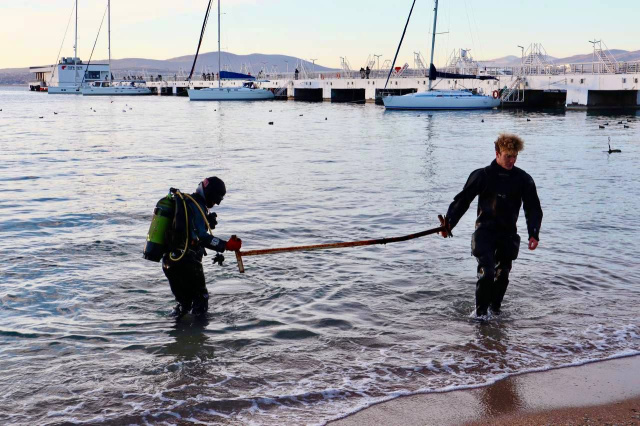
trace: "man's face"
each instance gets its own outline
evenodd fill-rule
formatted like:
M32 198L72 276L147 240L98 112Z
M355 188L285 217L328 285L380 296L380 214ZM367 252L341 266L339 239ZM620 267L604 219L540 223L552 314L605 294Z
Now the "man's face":
M507 170L511 170L514 166L517 159L518 153L516 152L511 152L503 151L499 153L496 151L496 160L497 164Z

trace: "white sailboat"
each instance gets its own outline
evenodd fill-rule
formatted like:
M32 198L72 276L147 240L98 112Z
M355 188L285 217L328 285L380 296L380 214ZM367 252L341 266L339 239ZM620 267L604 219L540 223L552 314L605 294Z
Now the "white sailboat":
M218 88L188 89L188 96L191 101L215 101L238 100L267 100L274 99L275 95L272 91L265 89L258 88L253 82L245 82L242 87L222 87L221 82L220 34L220 0L218 0Z
M435 0L434 17L432 40L429 77L428 91L408 94L400 96L386 96L382 98L385 108L391 110L462 110L491 109L500 105L500 100L489 96L479 94L464 90L432 90L432 81L436 79L437 73L433 64L436 30L438 4L438 0Z
M138 86L132 81L114 81L111 70L111 55L110 32L110 0L108 0L108 43L109 65L109 69L106 81L96 81L87 86L80 87L83 96L110 96L133 95L149 95L152 93L150 89L145 86Z

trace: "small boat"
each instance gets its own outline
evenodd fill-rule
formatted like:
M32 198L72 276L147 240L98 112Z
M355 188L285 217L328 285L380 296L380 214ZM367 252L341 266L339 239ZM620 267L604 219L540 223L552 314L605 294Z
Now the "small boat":
M218 88L188 89L188 94L190 101L228 101L251 100L267 100L274 99L275 95L272 91L260 88L253 82L245 82L242 87L222 87L221 84L224 74L221 70L220 45L220 0L218 0L217 7L218 5ZM205 15L205 19L201 33L200 41L189 78L190 79L193 73L197 59L198 53L208 18L211 5L210 1ZM235 73L226 73L229 74L237 74Z
M424 92L419 92L398 96L384 96L382 100L386 109L393 110L466 110L491 109L500 105L500 100L498 96L488 96L479 94L466 90L432 90L432 82L437 78L470 79L492 79L494 77L445 73L438 72L433 64L436 30L438 4L438 0L435 0L434 17L430 63L428 91Z

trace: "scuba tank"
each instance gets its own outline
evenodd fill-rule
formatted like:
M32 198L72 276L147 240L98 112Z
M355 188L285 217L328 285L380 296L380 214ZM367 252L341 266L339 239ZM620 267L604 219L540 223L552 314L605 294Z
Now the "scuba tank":
M144 258L155 262L159 262L165 253L169 251L169 236L168 234L171 229L175 211L175 201L173 195L170 193L158 201L154 210L153 216L147 236L147 241L143 253Z

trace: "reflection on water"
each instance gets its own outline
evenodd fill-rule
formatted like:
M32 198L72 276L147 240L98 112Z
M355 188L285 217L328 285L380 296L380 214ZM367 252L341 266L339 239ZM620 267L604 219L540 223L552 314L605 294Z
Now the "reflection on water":
M173 340L173 341L165 345L159 353L172 356L177 360L184 361L190 361L195 359L204 360L213 360L215 356L215 347L209 340L206 331L209 322L206 318L200 319L193 318L190 314L177 321L168 334Z
M0 89L1 124L0 203L0 307L0 424L37 424L74 422L132 424L186 421L274 424L319 423L396 394L479 385L511 374L640 351L640 326L637 313L640 243L635 237L640 229L639 113L607 117L572 111L557 113L518 111L387 113L379 106L288 102L252 103L191 103L185 98L87 99ZM474 306L475 260L469 253L475 204L458 225L453 239L431 237L383 246L246 258L244 275L238 274L233 258L220 268L205 257L204 270L211 299L208 320L200 324L187 317L177 322L168 315L175 302L159 265L142 259L141 253L155 202L173 186L190 193L202 178L216 173L227 182L228 193L218 212L217 236L240 235L246 250L397 236L432 228L473 169L485 166L494 158L492 140L503 130L520 134L527 144L517 163L535 178L545 215L539 248L533 253L525 251L514 264L501 318L482 325L468 318ZM518 391L505 381L485 392L485 403L503 397L506 408L519 406ZM623 153L614 157L604 153L608 136ZM616 123L629 119L628 128Z
M501 380L494 384L480 389L480 403L485 417L493 417L514 412L522 408L522 400L518 393L517 381L513 380ZM486 360L494 365L504 365L508 363L508 359L507 352L511 346L509 340L509 322L498 319L493 321L479 324L476 330L476 337L481 347L487 352Z

